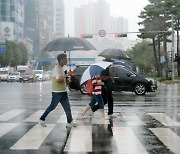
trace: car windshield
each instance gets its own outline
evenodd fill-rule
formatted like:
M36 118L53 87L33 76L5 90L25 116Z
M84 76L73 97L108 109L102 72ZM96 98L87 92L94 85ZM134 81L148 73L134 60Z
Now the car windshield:
M89 65L85 65L83 66L78 66L74 69L74 73L78 74L82 74L86 69L88 66Z
M0 71L0 74L8 74L8 71Z
M133 75L138 75L136 73L128 69L123 66L122 68L122 66L118 66L118 67L123 69L127 71L129 73Z
M20 75L20 73L18 72L13 72L9 73L9 75Z
M33 73L31 72L24 72L23 75L33 75Z
M43 74L43 71L37 70L32 71L36 74Z

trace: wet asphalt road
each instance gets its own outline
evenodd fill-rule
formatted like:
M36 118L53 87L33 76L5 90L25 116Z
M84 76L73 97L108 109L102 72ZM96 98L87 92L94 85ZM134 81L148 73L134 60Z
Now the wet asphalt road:
M39 117L48 105L51 99L51 83L49 82L25 83L12 83L0 82L0 153L49 153L110 153L137 154L152 153L163 154L180 153L180 85L176 84L169 85L161 84L158 85L158 90L154 93L148 93L143 96L138 96L130 92L124 92L114 93L114 112L118 117L115 119L100 119L98 111L93 118L82 119L79 113L90 100L90 96L82 95L80 92L74 91L69 92L69 96L72 108L72 111L75 123L77 123L77 128L66 129L66 119L60 104L47 118L46 121L48 125L45 129L39 126L37 123Z

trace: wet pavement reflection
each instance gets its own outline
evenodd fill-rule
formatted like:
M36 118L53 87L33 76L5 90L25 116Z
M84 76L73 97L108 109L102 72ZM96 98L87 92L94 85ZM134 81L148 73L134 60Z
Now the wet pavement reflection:
M37 123L39 117L47 106L48 106L51 99L51 82L23 83L12 83L0 82L0 148L2 153L38 153L102 153L143 154L148 153L167 154L180 153L180 84L158 84L158 90L154 93L148 93L143 96L138 96L130 92L114 92L114 112L118 117L114 119L101 119L99 112L95 113L95 117L82 118L80 112L90 101L91 97L86 95L82 95L80 92L72 90L68 92L72 108L72 113L77 127L66 129L66 120L61 105L47 117L48 128L44 129ZM107 106L105 106L105 110L107 113Z

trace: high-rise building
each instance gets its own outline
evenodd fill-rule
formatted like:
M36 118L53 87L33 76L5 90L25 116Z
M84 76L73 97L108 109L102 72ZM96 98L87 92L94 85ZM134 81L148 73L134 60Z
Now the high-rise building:
M98 33L100 29L101 30L109 31L110 11L109 4L104 0L99 0L95 3L90 1L88 5L84 5L79 8L76 8L75 11L75 36L79 37L81 33L82 34Z
M55 7L54 12L55 16L54 20L55 28L55 34L56 38L64 37L65 34L65 30L64 26L65 28L64 13L64 1L62 0L55 0Z
M128 32L128 20L122 17L119 17L115 18L110 16L110 7L108 3L104 0L97 0L97 2L89 2L88 5L83 5L78 8L75 9L75 36L79 38L81 34L91 34L93 35L93 39L89 39L90 42L96 47L98 51L100 51L107 48L114 48L112 47L119 48L124 48L123 44L124 44L127 39L128 38L120 38L116 39L115 37L115 33L121 33ZM98 33L99 33L100 30L106 30L104 31L108 34L104 37L106 38L99 37Z
M23 41L24 37L24 4L23 0L0 0L0 35L4 37L6 39L14 41L19 42Z
M63 0L25 0L25 33L28 37L32 39L34 43L34 51L37 53L34 55L38 56L38 52L44 48L46 44L50 42L52 40L58 37L63 37L64 35L64 7Z
M110 20L110 32L113 33L121 33L128 32L128 20L122 17L116 17L118 18L111 17Z
M25 0L25 17L24 19L25 23L24 25L25 37L29 37L33 42L33 49L35 52L35 57L38 53L36 52L39 51L40 47L39 42L39 12L38 14L39 10L39 5L38 0Z

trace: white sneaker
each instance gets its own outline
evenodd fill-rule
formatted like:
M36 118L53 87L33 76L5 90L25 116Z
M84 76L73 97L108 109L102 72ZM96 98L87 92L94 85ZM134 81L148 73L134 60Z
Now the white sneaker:
M107 118L112 119L117 118L117 116L113 114L107 116L109 117Z
M71 123L67 123L66 127L68 128L75 127L76 127L76 124L72 121Z
M39 122L38 122L42 127L46 127L45 121L44 121L40 119L39 118Z

